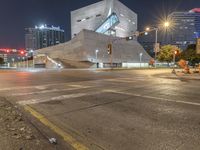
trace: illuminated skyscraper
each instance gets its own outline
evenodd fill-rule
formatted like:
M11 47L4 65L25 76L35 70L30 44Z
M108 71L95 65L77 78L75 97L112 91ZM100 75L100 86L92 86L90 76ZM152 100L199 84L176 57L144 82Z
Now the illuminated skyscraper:
M64 30L60 29L60 27L56 27L52 26L51 27L44 25L43 25L39 27L37 26L34 27L36 28L26 28L25 31L26 31L25 38L25 44L26 50L35 50L51 46L66 42L65 41L64 34Z
M170 16L171 20L172 20L174 25L171 38L173 44L177 45L182 48L186 48L187 46L187 45L196 43L196 40L199 36L200 38L200 8L195 8L188 12L173 12Z

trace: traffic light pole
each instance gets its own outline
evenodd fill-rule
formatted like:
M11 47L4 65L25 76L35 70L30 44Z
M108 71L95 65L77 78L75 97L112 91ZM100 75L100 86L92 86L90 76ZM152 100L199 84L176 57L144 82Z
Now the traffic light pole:
M175 66L176 56L176 52L174 50L173 55L173 64L174 62L173 67L172 73L173 73L177 72L175 70Z
M155 36L155 44L154 48L155 54L155 68L157 68L157 52L158 38L158 28L155 28L156 35Z

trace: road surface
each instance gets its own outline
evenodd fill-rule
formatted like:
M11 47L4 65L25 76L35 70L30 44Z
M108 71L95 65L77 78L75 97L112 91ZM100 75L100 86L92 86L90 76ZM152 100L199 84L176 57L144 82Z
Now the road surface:
M59 135L69 146L67 149L77 149L81 150L85 149L98 150L191 150L200 150L200 82L197 80L183 80L166 78L162 78L158 75L151 72L151 76L148 70L144 71L133 70L121 71L106 71L84 70L68 70L46 71L0 71L0 92L1 96L25 108L28 113L32 114L33 118L37 118L43 124Z

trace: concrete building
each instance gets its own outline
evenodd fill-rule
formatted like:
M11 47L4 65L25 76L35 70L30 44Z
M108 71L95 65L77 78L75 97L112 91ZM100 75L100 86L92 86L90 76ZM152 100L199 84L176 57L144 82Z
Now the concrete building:
M137 14L131 10L119 1L117 0L104 0L99 2L79 9L71 12L71 33L72 38L82 30L85 29L89 30L96 31L99 33L102 33L119 37L126 37L131 35L137 31Z
M171 36L171 43L177 45L181 48L185 49L189 44L194 44L196 43L196 39L200 37L200 8L195 8L190 11L182 12L173 12L170 16L170 20L172 20L173 24L173 30Z
M25 38L25 46L27 51L40 49L43 48L59 44L65 42L64 34L64 30L60 29L60 27L56 27L52 26L50 27L46 25L43 25L39 27L37 26L34 27L36 28L26 28L25 31L26 31Z
M134 34L137 30L137 14L132 11L118 0L104 0L99 2L71 12L71 34L72 40L65 43L50 47L45 48L38 50L35 58L35 62L39 65L43 62L50 62L46 65L52 64L55 67L61 64L66 67L97 67L96 63L99 64L99 67L133 67L148 66L148 63L151 58L137 41L137 37L130 41L126 41L126 37ZM108 54L108 45L112 43L112 54ZM45 61L41 60L45 58L47 59Z

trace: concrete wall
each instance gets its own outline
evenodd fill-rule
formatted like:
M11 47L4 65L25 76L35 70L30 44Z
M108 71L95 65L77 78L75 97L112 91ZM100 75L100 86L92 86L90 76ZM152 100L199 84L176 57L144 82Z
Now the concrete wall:
M106 19L105 12L105 1L100 1L100 2L87 6L71 12L71 36L72 38L77 34L84 29L92 30L93 31ZM100 16L96 16L100 14L102 15ZM85 19L84 21L81 20ZM77 21L79 21L80 19L80 22Z
M38 50L35 54L45 54L54 59L68 60L77 61L85 61L96 62L96 61L104 63L109 63L112 55L108 55L107 50L107 46L110 42L114 41L113 44L113 52L112 57L113 63L139 63L140 61L140 53L144 54L143 55L142 58L142 62L144 63L148 63L150 59L150 57L143 48L137 41L126 41L125 39L121 40L120 38L116 38L94 32L93 31L83 30L74 38L70 41L66 43L57 45L57 46L50 47ZM97 54L98 60L96 60L96 52L97 48L99 52Z

